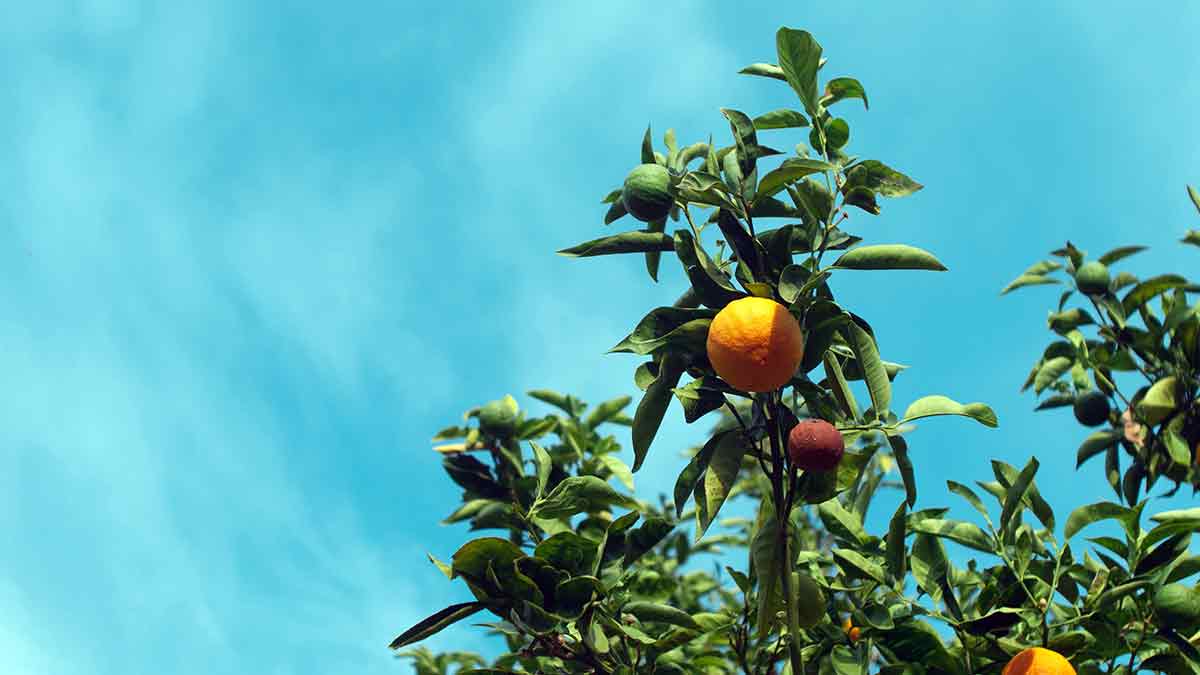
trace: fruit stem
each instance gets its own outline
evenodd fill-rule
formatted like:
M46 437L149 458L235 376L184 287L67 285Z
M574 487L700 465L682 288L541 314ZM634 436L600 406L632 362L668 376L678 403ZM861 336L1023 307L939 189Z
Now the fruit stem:
M777 514L779 539L777 546L780 552L779 569L784 600L788 632L788 646L792 673L799 675L804 674L804 664L799 642L799 620L795 597L792 592L791 565L792 555L789 550L791 521L790 516L790 508L792 499L791 490L785 495L785 482L788 478L785 468L781 440L779 400L775 392L768 395L768 433L772 454L773 473L771 477L774 500Z

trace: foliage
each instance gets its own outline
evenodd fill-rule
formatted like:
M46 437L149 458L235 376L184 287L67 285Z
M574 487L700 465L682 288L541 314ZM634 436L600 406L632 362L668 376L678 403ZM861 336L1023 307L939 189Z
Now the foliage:
M1142 245L1121 246L1089 261L1086 252L1069 243L1050 253L1055 258L1036 262L1002 290L1001 294L1027 286L1063 284L1060 273L1070 282L1046 321L1054 337L1032 368L1021 390L1033 389L1042 398L1037 410L1075 405L1077 414L1083 399L1102 395L1108 408L1101 423L1106 427L1087 436L1078 450L1077 467L1102 454L1105 459L1105 476L1118 499L1132 505L1162 477L1175 484L1171 494L1185 483L1200 488L1200 402L1200 306L1188 304L1187 293L1200 291L1200 287L1179 274L1158 274L1144 280L1125 270L1110 278L1107 268L1147 249ZM1200 231L1189 230L1181 242L1200 246ZM1195 190L1188 188L1189 195L1200 212ZM1122 475L1122 456L1128 462Z
M1036 457L1020 468L993 460L994 481L946 486L978 514L972 521L952 519L947 508L914 509L917 489L904 435L925 417L954 415L995 428L998 418L988 406L930 394L894 412L890 382L906 367L883 360L871 323L837 301L829 282L845 270L946 270L933 254L907 244L866 244L841 228L851 209L878 216L885 200L914 194L922 185L882 162L848 155L849 124L830 111L839 102L868 99L862 84L849 77L821 80L822 49L808 32L783 28L777 34L777 64L753 64L741 72L787 82L801 106L756 115L723 109L733 140L722 148L703 141L681 148L670 130L659 153L647 129L637 162L666 167L673 201L667 217L560 251L573 257L641 253L655 281L663 253L675 253L690 284L673 306L653 308L613 350L643 356L633 375L642 399L620 397L591 407L574 397L540 389L528 393L557 412L531 417L510 397L481 406L435 436L447 473L463 489L462 502L444 521L500 533L467 541L445 562L429 557L452 580L461 579L474 599L442 609L398 636L391 647L405 649L455 622L483 615L483 626L504 639L508 651L489 664L475 655L401 651L423 673L738 673L752 674L999 673L1009 659L1029 646L1048 646L1086 673L1144 670L1193 673L1200 665L1189 620L1193 599L1172 586L1200 570L1188 547L1200 520L1197 509L1159 513L1144 527L1145 502L1086 504L1061 521L1038 490ZM804 360L783 388L763 393L744 392L722 380L709 363L704 341L713 316L732 300L748 296L771 298L796 316L805 334ZM713 425L703 445L689 450L671 496L653 504L633 497L633 474L641 467L674 400L689 424L705 418ZM1067 372L1104 373L1119 357L1077 335L1085 314L1067 312L1050 322L1067 340L1050 358L1067 359L1033 377L1044 391ZM803 419L825 420L841 434L846 450L834 469L805 471L793 465L785 444L789 430ZM760 143L759 131L780 135L808 128L793 157ZM1147 392L1140 412L1169 427L1173 408ZM863 522L878 499L892 515L885 532L868 533ZM605 224L620 222L626 215L620 187L607 194ZM1077 534L1101 520L1117 525L1123 537L1096 536L1080 544ZM1126 316L1179 285L1141 292ZM630 439L633 462L623 462L617 428ZM720 517L732 502L754 517ZM1063 253L1077 267L1083 257L1071 247ZM1024 276L1044 276L1051 268L1036 266ZM1165 332L1195 320L1189 313Z

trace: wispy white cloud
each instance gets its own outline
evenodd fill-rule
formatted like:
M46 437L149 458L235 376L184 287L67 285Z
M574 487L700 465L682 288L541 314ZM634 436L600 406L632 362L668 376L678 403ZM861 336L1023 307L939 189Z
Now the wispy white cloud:
M247 28L229 7L152 8L126 3L90 3L70 37L115 63L57 56L43 47L65 37L47 30L22 58L5 135L18 139L18 151L3 170L14 179L0 218L4 228L3 369L7 385L0 397L0 512L7 549L19 552L0 561L1 669L7 672L134 672L188 662L207 672L240 672L243 664L277 664L282 672L395 670L384 646L394 632L443 598L394 574L384 556L411 543L393 531L384 544L350 496L323 489L320 467L337 461L330 408L364 412L376 406L419 411L438 403L455 378L438 347L402 321L408 278L393 256L407 169L402 161L359 173L301 141L240 168L239 189L221 195L200 181L209 153L192 131L212 109L211 94L226 73L237 72L227 37ZM414 375L441 384L417 398L398 385Z

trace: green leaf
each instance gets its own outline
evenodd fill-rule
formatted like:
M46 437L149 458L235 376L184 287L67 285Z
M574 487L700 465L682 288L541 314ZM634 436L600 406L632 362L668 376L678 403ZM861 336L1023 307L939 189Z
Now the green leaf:
M1006 607L999 607L980 617L962 623L961 628L971 634L976 635L983 635L991 633L1006 634L1013 626L1022 621L1022 613L1028 611L1020 608Z
M1190 531L1184 531L1170 537L1157 546L1139 561L1134 571L1135 576L1146 575L1157 569L1168 565L1187 553L1192 534Z
M511 569L514 561L526 555L521 550L509 541L496 537L486 537L467 542L452 555L451 562L452 574L456 577L461 575L470 580L480 581L486 579L488 568L501 569Z
M1132 314L1139 307L1154 297L1174 288L1180 288L1188 285L1187 279L1179 275L1173 274L1163 274L1138 283L1128 292L1121 302L1126 315Z
M541 498L545 492L551 472L553 468L553 462L548 452L537 443L530 441L533 452L536 473L537 487L535 495L535 499Z
M786 267L781 272L778 289L780 298L790 305L798 298L804 295L824 282L831 274L827 271L822 271L814 274L802 265L793 264Z
M711 259L700 243L696 241L689 230L676 230L674 237L674 242L676 254L701 298L710 306L722 306L741 296L729 279ZM692 274L692 267L697 268L699 274Z
M817 89L817 75L822 51L820 46L808 31L780 28L776 37L779 66L786 80L799 97L810 117L818 118L820 110Z
M891 387L887 372L879 356L878 349L872 335L856 322L852 321L845 325L843 332L853 351L862 371L877 418L882 420L889 411L891 400Z
M819 300L809 307L804 319L803 332L805 339L804 352L800 372L807 373L824 361L828 350L836 334L850 319L850 315L835 303L825 300Z
M1101 264L1109 265L1147 249L1149 247L1137 245L1133 245L1115 248L1102 255L1098 260Z
M631 492L635 490L632 472L628 466L620 459L614 455L610 454L598 456L599 461L612 473L614 477Z
M1040 393L1047 387L1059 379L1062 375L1070 370L1074 362L1072 358L1057 356L1045 361L1037 372L1034 381L1034 387L1035 393Z
M907 559L905 546L907 503L901 502L889 523L889 528L886 539L886 560L888 573L893 583L898 583L904 579L907 569L906 565Z
M555 605L554 609L556 613L567 618L578 618L583 612L586 605L595 595L603 593L603 585L596 577L588 575L582 575L567 579L564 579L557 584L554 590Z
M1138 405L1138 409L1142 418L1152 426L1158 424L1175 410L1177 405L1176 399L1177 381L1173 375L1156 381L1150 388Z
M646 269L651 280L657 282L658 271L662 252L659 250L651 250L644 253ZM660 219L647 224L646 232L659 233L664 232L666 225L665 219Z
M823 362L832 395L840 405L844 415L851 420L858 420L859 414L857 403L840 366L838 357L830 350L825 352Z
M911 522L910 527L913 531L945 538L970 548L987 553L995 553L995 544L989 535L977 526L970 522L945 519L924 519Z
M834 204L834 197L825 186L812 179L807 178L787 186L789 196L804 217L806 224L815 224L824 221L828 216Z
M951 480L946 480L947 486L950 491L962 497L982 515L987 523L991 526L991 521L989 513L979 497L972 489L965 485Z
M918 533L914 540L910 560L913 576L919 587L936 600L941 596L942 581L948 573L949 565L944 548L940 540L933 536Z
M1130 519L1136 520L1136 512L1120 505L1109 502L1101 502L1079 507L1072 511L1066 522L1064 530L1064 540L1069 539L1086 526L1102 520L1113 519L1119 520L1126 529L1127 533L1130 532Z
M655 232L647 230L636 230L592 240L557 252L565 257L588 257L605 255L670 251L674 250L674 243L671 237L661 232Z
M1073 405L1076 399L1075 393L1055 393L1042 400L1033 410L1037 411L1063 407L1069 407ZM1073 372L1075 368L1076 364L1071 367Z
M533 398L558 408L562 410L573 417L575 417L582 413L586 406L583 402L569 395L565 395L554 391L541 389L527 391L527 394Z
M1026 493L1030 488L1039 465L1036 457L1031 457L1029 461L1018 476L1016 480L1007 491L1000 519L1000 528L1002 532L1010 532L1014 527L1013 523L1020 524L1019 517L1014 522L1014 518L1019 512L1019 508Z
M849 576L870 579L886 585L886 578L882 567L855 550L846 548L834 548L832 553L839 566Z
M861 99L864 104L864 109L869 109L869 103L865 90L859 81L853 78L845 77L830 79L826 84L822 101L825 106L829 106L839 101L854 98Z
M1200 195L1195 188L1189 185L1187 189L1188 194L1193 204L1199 212L1200 210Z
M942 395L929 395L921 398L911 404L906 410L899 425L905 424L926 417L948 415L955 415L968 417L986 426L994 428L998 426L998 419L993 410L985 404L979 402L962 404Z
M472 499L464 503L452 513L443 520L441 524L451 524L471 519L493 506L502 504L494 499Z
M723 437L731 434L740 433L739 429L730 429L716 433L709 439L678 476L673 492L675 505L676 517L680 517L689 495L695 490L697 484L708 467L715 452Z
M787 185L812 174L828 171L836 171L837 167L821 160L805 158L788 158L779 167L769 172L760 180L756 194L756 199L776 194Z
M661 361L658 375L648 387L635 413L632 431L632 440L635 457L633 468L634 473L639 470L657 433L672 397L672 390L676 387L684 369L683 359L675 354L666 354Z
M1167 524L1184 524L1195 528L1200 529L1200 507L1193 508L1174 510L1159 513L1149 517L1153 522Z
M689 171L680 181L677 187L677 192L681 200L688 202L734 209L738 208L737 204L725 183L714 173L695 171ZM719 167L715 167L711 170L719 171Z
M803 127L809 126L809 122L804 115L797 111L788 109L777 109L758 116L753 119L753 124L756 129L763 130Z
M915 247L899 244L874 245L860 246L849 250L834 262L833 267L841 269L868 270L915 270L946 271L947 268L930 253Z
M1021 502L1033 511L1038 520L1048 529L1053 531L1055 527L1055 518L1051 507L1040 494L1036 484L1031 479L1030 483ZM1009 488L1017 485L1021 480L1020 473L1012 466L1002 461L992 460L993 469L999 482L1004 489L1003 498L1007 498ZM1004 502L1002 498L1001 503L1003 509Z
M742 434L724 434L717 443L703 478L694 489L697 525L694 540L699 541L714 520L733 487L741 467L743 457L748 448L748 444Z
M531 510L530 514L546 519L570 517L578 513L599 510L615 505L631 508L637 504L632 498L619 493L604 480L595 476L571 476L561 482L542 500L535 503Z
M641 163L646 164L651 164L655 163L655 155L653 147L652 138L651 126L648 124L641 146Z
M589 429L593 429L615 417L631 403L632 399L630 396L626 395L603 402L597 405L588 416L584 423Z
M453 579L453 572L450 566L437 559L437 558L430 553L426 553L428 558L448 579Z
M778 591L780 584L780 577L779 523L773 506L769 500L763 499L759 503L754 532L750 548L751 561L758 581L758 594L759 602L755 625L758 635L766 635L774 624L776 612L781 596Z
M606 213L603 221L605 225L609 225L627 214L627 210L622 200L618 199L612 203Z
M556 568L565 572L572 576L588 575L592 569L596 557L599 553L596 543L572 532L561 532L550 537L539 543L534 552L534 556L550 563Z
M1169 455L1173 461L1182 466L1189 466L1192 460L1192 456L1186 440L1181 436L1179 432L1172 428L1167 428L1163 434L1163 440Z
M439 632L450 625L475 614L486 607L485 603L479 601L455 604L445 608L421 621L394 639L389 646L393 650L398 649L425 639Z
M1082 325L1091 325L1096 322L1087 311L1080 308L1072 308L1059 312L1050 314L1047 321L1049 328L1060 334L1064 335Z
M1028 274L1022 274L1007 285L1001 290L1000 295L1004 295L1013 290L1024 287L1036 285L1059 284L1063 283L1059 279L1040 275Z
M856 186L847 190L844 197L845 204L855 206L873 215L880 215L881 209L876 198L876 193L868 188L860 186Z
M787 81L784 71L778 66L774 64L762 63L754 63L738 71L740 75L743 74L767 77L783 81Z
M498 484L492 476L490 468L472 456L465 454L453 454L443 457L443 466L447 473L454 482L463 488L481 497L494 498L501 498L507 496L507 490Z
M902 173L876 160L865 160L848 169L846 173L846 189L857 186L866 187L885 197L901 197L909 195L923 188L923 186Z
M915 503L917 494L915 477L913 467L907 451L907 443L903 437L898 435L894 436L889 435L887 438L901 474L906 494L906 503L911 508Z
M822 503L818 507L818 514L827 531L831 534L853 545L863 546L869 539L864 529L860 518L855 514L845 509L837 499L831 499Z
M835 675L863 675L866 671L857 653L845 645L840 644L833 647L830 654L830 666Z
M650 551L672 531L673 526L662 517L649 517L640 526L630 532L626 538L626 547L622 564L627 568L635 562L646 553Z
M753 122L745 113L733 109L721 108L720 112L729 121L736 143L736 159L741 175L745 179L752 179L756 164L756 159L765 154L757 142L755 128ZM752 188L752 182L748 185L739 186ZM776 150L769 153L776 154ZM752 196L751 192L748 196Z
M638 324L630 334L609 351L647 355L672 345L703 350L709 324L717 312L709 309L669 307L659 307L650 311Z
M761 257L765 252L760 242L749 234L729 209L720 209L718 213L717 224L725 240L733 250L739 260L745 264L754 275L757 275L762 270ZM755 276L753 281L766 281Z
M693 630L702 631L702 627L690 614L674 607L656 603L638 601L625 604L622 611L631 614L640 621L649 622L663 623Z

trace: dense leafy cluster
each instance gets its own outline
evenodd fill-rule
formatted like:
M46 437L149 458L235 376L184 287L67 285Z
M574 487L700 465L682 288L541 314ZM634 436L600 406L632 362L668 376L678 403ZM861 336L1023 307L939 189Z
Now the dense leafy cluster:
M1057 335L1035 364L1022 388L1048 395L1036 407L1040 410L1071 405L1080 424L1106 427L1088 436L1078 450L1077 465L1103 454L1107 480L1119 498L1132 505L1161 478L1196 489L1200 484L1200 357L1200 310L1188 302L1187 294L1200 291L1200 286L1179 274L1159 274L1143 280L1125 270L1112 277L1108 267L1147 249L1143 246L1123 246L1089 261L1085 253L1069 243L1051 253L1058 258L1037 262L1002 290L1002 294L1021 287L1064 283L1055 273L1063 272L1074 287L1062 291L1056 310L1050 313L1047 326ZM1181 242L1200 247L1200 231L1190 230ZM1200 195L1190 186L1187 193L1200 211ZM1079 299L1081 306L1067 307L1071 299ZM1122 474L1122 455L1128 463Z
M436 435L448 475L463 489L462 504L445 520L499 533L467 541L445 562L430 558L451 580L460 579L475 599L442 609L398 636L391 647L405 648L458 621L487 612L492 620L481 624L506 640L507 652L490 663L473 654L402 651L422 675L483 673L724 674L999 673L1032 646L1047 647L1087 673L1145 670L1195 672L1200 656L1189 640L1200 626L1200 599L1184 581L1200 570L1187 548L1200 523L1200 509L1159 513L1143 526L1145 502L1087 504L1070 513L1059 538L1055 514L1036 485L1037 459L1019 468L993 460L994 479L971 486L949 480L946 487L976 511L976 522L951 519L946 508L917 508L914 472L904 435L925 417L956 415L997 427L991 408L932 394L894 412L890 382L906 367L883 360L870 322L837 302L829 281L851 270L946 270L931 253L904 244L866 244L841 228L851 207L877 216L881 199L909 195L922 186L885 164L848 155L849 124L829 111L842 100L868 100L860 82L843 76L818 84L824 60L811 34L786 28L777 33L777 64L754 64L741 72L786 81L803 105L754 116L726 108L733 142L721 148L705 141L680 148L669 130L659 153L648 129L633 173L607 196L606 225L630 216L647 227L589 241L559 253L576 257L640 253L655 280L663 253L675 253L690 283L674 306L653 308L613 350L644 357L633 376L642 398L628 416L629 396L590 407L573 397L542 390L528 393L558 412L530 418L510 396L467 412L464 423ZM804 332L802 361L781 387L768 391L742 391L713 367L707 341L715 316L745 296L778 303ZM689 423L705 418L714 424L704 443L687 451L672 493L653 504L633 497L633 480L674 400ZM1050 321L1071 349L1071 363L1052 376L1034 375L1042 391L1070 370L1110 381L1115 355L1079 335L1079 315ZM758 138L807 128L806 141L787 157ZM1098 521L1112 521L1125 536L1097 536L1080 545L1075 535ZM885 532L870 534L863 523L877 499L891 515ZM1083 284L1103 306L1106 271L1092 267ZM608 431L627 428L634 461L621 461L622 444ZM1099 414L1093 396L1076 413L1089 423ZM1083 254L1067 247L1068 270L1083 270ZM752 517L719 516L738 500ZM1044 278L1049 266L1026 273Z

